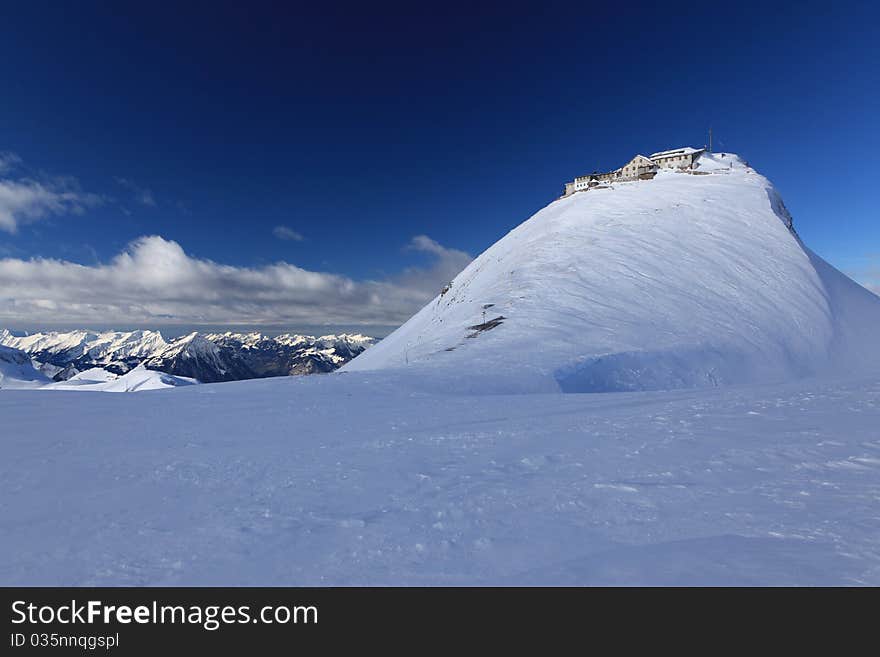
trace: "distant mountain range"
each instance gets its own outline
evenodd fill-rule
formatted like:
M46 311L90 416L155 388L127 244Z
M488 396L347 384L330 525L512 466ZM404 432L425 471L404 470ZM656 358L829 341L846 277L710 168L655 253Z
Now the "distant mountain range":
M66 381L87 370L100 368L117 375L124 375L138 366L176 376L192 378L204 383L280 376L313 374L334 371L376 342L374 338L357 334L328 335L319 337L289 334L272 337L257 333L194 333L168 341L158 331L94 332L83 330L18 335L3 329L0 333L0 345L19 350L29 356L36 369L55 381Z

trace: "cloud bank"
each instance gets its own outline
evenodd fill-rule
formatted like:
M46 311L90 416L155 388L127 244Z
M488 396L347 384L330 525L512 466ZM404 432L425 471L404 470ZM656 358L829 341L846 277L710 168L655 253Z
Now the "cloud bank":
M411 268L382 280L357 281L338 274L310 271L285 262L259 267L231 266L188 255L178 243L156 236L141 236L107 263L91 266L61 260L41 258L0 258L0 320L7 325L31 325L64 322L86 325L141 324L146 326L189 325L318 325L387 326L401 323L437 294L441 286L471 261L471 256L461 251L446 248L425 236L415 237L407 248L428 254L432 261L425 267Z

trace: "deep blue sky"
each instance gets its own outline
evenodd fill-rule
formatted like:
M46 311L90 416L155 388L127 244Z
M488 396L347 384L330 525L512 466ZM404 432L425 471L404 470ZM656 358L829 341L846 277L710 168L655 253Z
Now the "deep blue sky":
M381 277L425 260L425 254L401 248L415 235L425 234L449 248L478 253L557 195L573 174L618 166L635 153L704 143L707 126L713 125L717 149L739 152L778 186L807 245L850 274L867 268L880 251L875 191L880 58L877 3L627 3L619 8L542 2L483 9L478 3L359 4L316 9L317 3L208 3L182 8L180 3L27 3L7 7L0 22L0 151L14 152L33 173L74 176L82 191L101 195L105 201L77 216L52 216L21 226L16 234L0 232L0 256L46 256L90 264L107 261L138 236L156 234L180 243L189 254L232 265L254 266L283 260L311 270L336 272L357 279ZM118 177L151 192L155 205L141 204ZM303 235L303 241L279 240L272 232L280 224Z

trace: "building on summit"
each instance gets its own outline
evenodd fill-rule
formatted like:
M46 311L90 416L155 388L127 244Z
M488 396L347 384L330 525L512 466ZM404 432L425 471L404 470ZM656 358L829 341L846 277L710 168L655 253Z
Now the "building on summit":
M595 172L576 177L572 182L566 182L563 196L568 196L576 192L583 191L606 183L653 179L659 169L690 169L697 157L706 150L689 147L685 147L658 152L646 157L638 154L620 168L604 173Z

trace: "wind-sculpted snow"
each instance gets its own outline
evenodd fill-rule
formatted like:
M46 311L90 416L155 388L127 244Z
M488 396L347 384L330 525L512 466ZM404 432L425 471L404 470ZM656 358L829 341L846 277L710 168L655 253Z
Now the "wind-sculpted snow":
M701 157L694 173L661 171L654 180L616 184L579 193L552 203L489 248L456 277L445 291L394 333L344 367L345 371L404 368L418 369L427 377L443 372L461 372L464 388L487 391L620 391L712 386L735 383L783 381L831 371L880 370L880 345L869 333L880 324L880 299L843 276L805 248L793 230L791 216L773 186L735 156L719 154ZM491 330L473 331L473 327L503 316Z
M613 394L460 395L450 381L447 394L430 393L421 377L388 371L280 378L185 387L139 395L99 395L68 392L4 391L0 396L0 585L456 585L499 584L880 585L880 378L806 380L784 384Z

